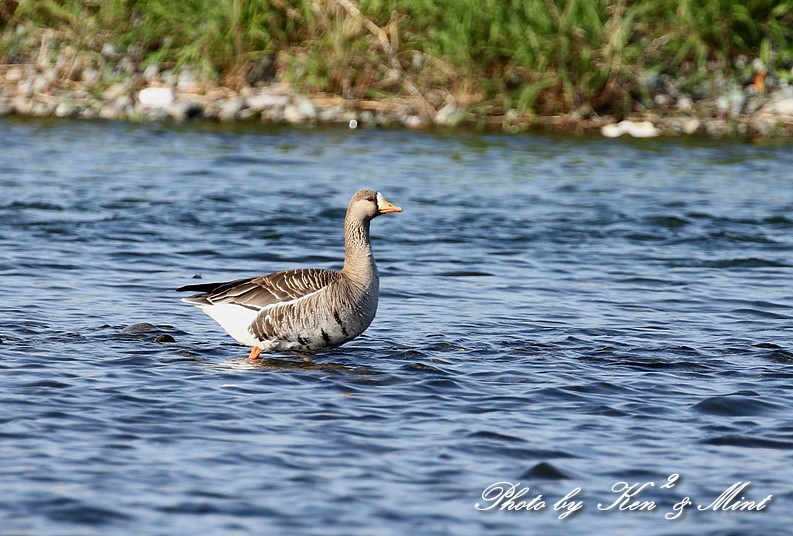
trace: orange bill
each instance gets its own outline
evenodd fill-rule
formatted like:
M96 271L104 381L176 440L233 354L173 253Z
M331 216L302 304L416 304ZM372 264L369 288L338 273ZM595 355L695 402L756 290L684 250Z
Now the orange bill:
M381 197L378 200L379 214L384 214L398 212L402 212L403 210L402 208L391 203Z

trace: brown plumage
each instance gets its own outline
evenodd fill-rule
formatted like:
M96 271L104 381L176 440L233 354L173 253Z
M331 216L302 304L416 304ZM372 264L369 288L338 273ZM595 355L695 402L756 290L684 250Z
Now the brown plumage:
M261 351L282 351L308 354L338 346L358 336L369 326L375 315L378 301L379 279L371 248L368 223L376 216L403 210L384 199L381 194L372 190L361 190L351 197L345 218L345 261L341 271L314 269L289 270L257 277L226 282L183 286L177 290L200 292L183 300L199 307L221 324L224 329L238 341L252 347L250 358L256 358Z

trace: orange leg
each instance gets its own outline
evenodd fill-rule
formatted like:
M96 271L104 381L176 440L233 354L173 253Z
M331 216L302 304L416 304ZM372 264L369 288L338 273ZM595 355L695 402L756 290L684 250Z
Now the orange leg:
M251 350L250 355L249 353L248 359L253 360L257 359L262 351L262 349L258 347L254 346Z

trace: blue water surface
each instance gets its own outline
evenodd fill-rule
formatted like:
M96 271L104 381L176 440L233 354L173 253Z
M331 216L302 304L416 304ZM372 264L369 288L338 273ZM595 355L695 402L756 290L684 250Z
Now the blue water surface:
M177 534L456 535L487 534L788 534L793 520L793 155L790 146L718 140L627 140L366 130L315 130L77 122L36 122L1 119L0 135L0 533L50 535ZM302 267L339 268L343 253L341 221L348 198L360 187L374 187L406 211L373 221L373 243L381 275L380 310L364 337L308 362L289 356L270 356L257 364L207 316L180 302L176 287ZM484 490L498 481L516 485L514 507L541 494L544 508L513 510ZM762 511L701 510L738 482L746 484L729 505L765 501ZM582 507L561 521L554 504L574 489ZM649 484L622 506L643 503L633 511L613 506L622 487ZM675 521L664 518L687 496L692 502Z

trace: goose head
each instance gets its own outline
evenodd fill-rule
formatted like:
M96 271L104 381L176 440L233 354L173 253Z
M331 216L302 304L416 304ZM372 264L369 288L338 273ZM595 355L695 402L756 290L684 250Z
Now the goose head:
M347 216L361 221L370 220L379 215L398 212L402 212L403 209L387 201L379 192L369 189L363 189L355 193L350 200L347 211Z

